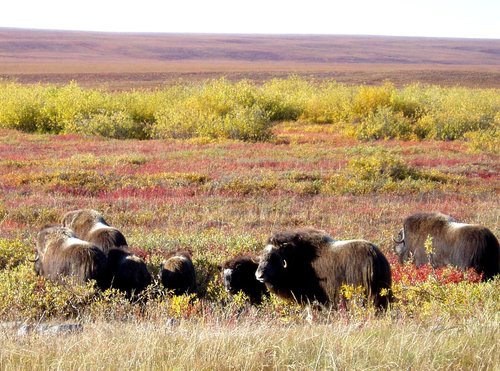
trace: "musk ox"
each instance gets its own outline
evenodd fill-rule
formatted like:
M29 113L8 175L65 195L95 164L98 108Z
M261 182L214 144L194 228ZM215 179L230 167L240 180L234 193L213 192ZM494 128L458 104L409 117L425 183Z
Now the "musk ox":
M473 268L479 273L483 273L483 279L489 279L500 272L500 250L498 241L491 231L484 227L477 225L460 223L451 217L440 213L417 213L406 218L398 235L394 240L395 244L394 249L401 263L412 258L417 267L429 263L434 267L441 267L449 264L464 269ZM425 242L430 236L432 243L432 251L426 251Z
M89 209L83 209L66 213L62 219L62 225L73 230L78 237L95 245L101 248L106 255L109 249L125 246L127 246L127 242L123 234L117 229L109 225L105 220L101 213L97 211Z
M196 293L196 276L190 253L186 251L175 251L177 252L172 252L162 264L160 268L159 276L160 280L165 288L172 291L176 295Z
M62 219L63 226L73 229L76 235L100 248L107 257L106 276L107 285L124 292L129 298L142 291L151 283L152 278L147 269L145 262L139 257L129 252L126 239L120 231L107 223L101 213L97 211L89 209L82 209L69 212L64 215Z
M122 248L109 249L107 256L106 275L106 282L108 286L119 290L125 292L126 296L130 298L141 293L152 281L151 275L147 269L145 262L139 257L131 253L126 248Z
M335 308L340 299L340 289L343 284L363 287L368 300L378 308L386 308L391 297L382 291L391 289L391 273L390 266L386 258L374 244L363 240L353 240L339 241L335 240L324 231L311 228L304 228L284 232L276 233L269 238L266 246L262 253L256 274L256 278L265 284L270 291L281 297L302 302L310 302L317 301L322 304L328 304Z
M267 294L267 290L265 284L257 280L255 275L258 267L258 258L256 257L244 255L246 256L237 256L227 261L222 264L224 285L226 290L231 294L236 294L241 291L249 298L252 304L261 304L263 295Z
M71 229L59 226L44 227L37 235L34 267L37 274L44 276L53 281L60 281L65 277L69 277L77 283L83 283L90 280L95 280L100 288L105 288L106 285L104 279L106 264L106 255L97 247L88 242L78 239Z

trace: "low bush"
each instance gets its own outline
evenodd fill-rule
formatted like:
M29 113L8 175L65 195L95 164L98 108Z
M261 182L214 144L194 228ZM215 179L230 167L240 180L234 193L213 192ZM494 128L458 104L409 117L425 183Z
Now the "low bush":
M34 258L34 251L33 247L23 241L19 239L10 239L0 238L0 270L5 269L9 269L17 266L26 261L28 257Z
M412 124L410 119L406 117L402 112L395 112L389 107L379 107L374 112L370 112L365 116L361 120L358 124L348 126L347 132L361 140L382 139L392 138L403 139L409 139L412 135Z
M110 138L121 139L146 139L148 136L149 127L146 123L135 121L128 113L120 111L115 112L111 112L95 113L88 117L75 117L64 126L63 132L68 133L76 133L88 135L97 135Z
M495 116L495 126L488 130L483 131L469 132L464 135L466 141L469 148L471 152L488 152L496 154L500 154L500 113Z
M332 176L326 181L323 189L327 192L335 193L364 194L375 192L421 192L427 189L434 190L460 181L459 177L442 173L436 170L422 170L414 168L406 164L403 159L387 150L378 148L373 148L356 153L358 149L354 148L351 152L356 155L348 161L347 166L338 173Z
M467 133L480 133L497 128L500 105L498 90L492 89L445 88L415 84L398 89L389 83L379 86L348 86L329 81L318 83L296 77L270 80L259 86L244 80L234 83L223 79L206 81L199 84L178 85L155 91L137 91L113 93L95 89L83 89L74 82L62 87L36 85L26 86L10 83L0 83L0 127L11 128L30 132L67 133L79 133L117 138L213 138L263 141L271 139L271 127L274 122L283 120L322 124L329 123L351 136L366 140L395 138L404 140L415 139L462 140Z

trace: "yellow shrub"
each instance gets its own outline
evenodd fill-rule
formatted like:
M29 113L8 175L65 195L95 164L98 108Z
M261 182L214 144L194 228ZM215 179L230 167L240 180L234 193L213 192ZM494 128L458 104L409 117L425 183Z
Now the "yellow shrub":
M388 107L391 103L391 97L394 91L394 85L387 83L382 86L361 86L354 98L352 110L354 115L358 117L362 117L367 115L372 112L373 112L382 107Z

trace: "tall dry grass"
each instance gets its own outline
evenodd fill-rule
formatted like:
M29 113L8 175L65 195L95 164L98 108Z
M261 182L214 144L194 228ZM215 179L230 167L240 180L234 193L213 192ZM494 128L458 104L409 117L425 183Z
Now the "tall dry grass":
M346 321L338 319L322 324L309 324L305 323L284 325L268 322L259 322L257 318L239 323L211 323L203 324L185 321L171 327L161 322L101 322L85 324L83 332L64 336L37 335L17 336L11 331L1 332L0 364L3 369L94 369L195 369L199 370L232 369L331 369L335 370L398 369L412 369L495 370L500 363L500 336L498 316L488 313L472 321L466 319L443 324L402 321L387 317Z

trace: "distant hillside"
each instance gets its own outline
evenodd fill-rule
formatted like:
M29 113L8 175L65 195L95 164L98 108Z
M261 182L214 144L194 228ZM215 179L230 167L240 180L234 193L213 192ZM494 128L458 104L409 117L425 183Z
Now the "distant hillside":
M319 78L336 78L349 82L357 80L354 72L373 74L362 77L361 82L375 83L381 79L394 77L396 81L405 82L404 75L410 80L426 81L435 78L450 83L473 82L495 86L500 85L500 40L485 40L362 36L240 35L166 34L131 34L55 31L25 30L0 28L0 77L25 82L63 82L72 78L87 83L110 82L120 80L147 85L178 78L202 78L225 74L232 78L246 77L258 79L295 73L306 74Z

